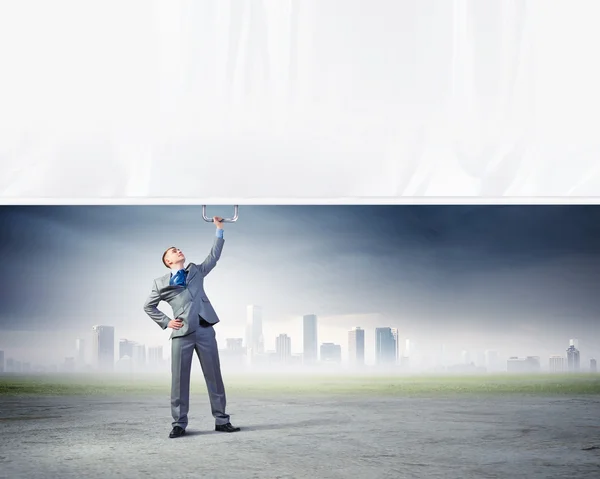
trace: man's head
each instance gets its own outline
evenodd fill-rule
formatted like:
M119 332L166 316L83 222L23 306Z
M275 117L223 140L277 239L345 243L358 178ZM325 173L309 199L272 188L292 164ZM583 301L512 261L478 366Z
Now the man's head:
M169 247L163 254L162 259L163 263L167 268L172 269L176 265L180 265L182 268L185 261L185 257L182 252L182 251L175 247Z

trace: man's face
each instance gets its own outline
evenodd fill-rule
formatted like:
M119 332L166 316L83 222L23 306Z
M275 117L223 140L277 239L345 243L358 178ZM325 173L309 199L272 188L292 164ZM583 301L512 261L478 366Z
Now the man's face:
M181 250L177 248L173 247L168 250L165 255L165 261L170 268L176 263L185 262L185 257Z

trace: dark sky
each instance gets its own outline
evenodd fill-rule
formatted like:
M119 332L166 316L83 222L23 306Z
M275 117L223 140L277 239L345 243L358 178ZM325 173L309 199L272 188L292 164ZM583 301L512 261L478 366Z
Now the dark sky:
M417 332L429 330L441 335L451 332L498 334L597 334L600 312L600 206L241 206L239 222L226 225L226 244L222 261L207 280L207 291L222 315L235 325L243 324L246 304L263 304L266 320L272 323L312 312L327 318L366 314L364 327L379 326L381 322ZM214 225L202 222L200 206L109 206L17 207L0 207L1 284L0 327L5 330L56 329L114 321L146 328L149 320L141 309L153 279L167 272L159 261L162 251L173 244L182 248L190 261L201 261L210 250ZM229 215L232 208L211 206L208 214Z

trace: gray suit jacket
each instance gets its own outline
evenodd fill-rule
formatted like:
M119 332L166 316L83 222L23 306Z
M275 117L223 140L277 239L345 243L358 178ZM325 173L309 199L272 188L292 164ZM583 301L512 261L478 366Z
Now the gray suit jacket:
M173 309L173 319L183 319L183 325L179 330L173 329L171 338L183 336L195 332L200 325L200 318L212 324L218 323L219 319L204 290L204 278L216 265L220 257L225 240L217 237L207 258L200 264L189 263L186 269L187 273L186 286L173 286L169 285L171 276L170 272L161 277L154 280L152 291L144 305L144 310L162 329L166 329L171 318L162 313L157 307L160 301L166 301Z

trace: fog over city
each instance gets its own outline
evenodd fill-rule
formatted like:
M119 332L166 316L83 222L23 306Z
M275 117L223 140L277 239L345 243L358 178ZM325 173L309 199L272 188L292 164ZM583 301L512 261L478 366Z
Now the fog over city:
M600 354L599 312L600 300L594 290L600 282L600 208L591 206L242 206L238 222L225 225L225 247L219 264L205 280L206 291L221 320L216 329L224 370L248 364L248 351L230 352L227 339L239 338L247 348L249 305L259 306L262 323L261 354L250 362L264 369L283 370L304 363L304 315L316 315L316 341L319 358L323 342L338 345L332 364L351 368L349 331L358 326L364 330L364 363L374 371L378 362L376 328L392 328L397 337L395 365L408 371L447 371L459 366L489 367L489 354L498 358L497 370L505 369L509 357L538 356L543 371L548 369L550 356L565 356L572 339L580 352L582 371ZM170 354L169 332L161 330L141 309L154 279L166 273L159 256L172 244L184 250L188 261L201 262L209 252L214 236L214 225L202 221L200 206L47 206L0 208L1 282L3 297L0 307L0 347L6 359L62 370L68 357L93 367L93 325L114 327L114 361L120 360L119 343L123 338L146 346L145 370L151 370L148 348L162 346L162 369L167 368ZM208 206L209 215L231 215L231 206ZM161 302L161 310L171 317L170 307ZM290 338L277 345L277 338L283 334ZM83 345L78 352L76 339Z

